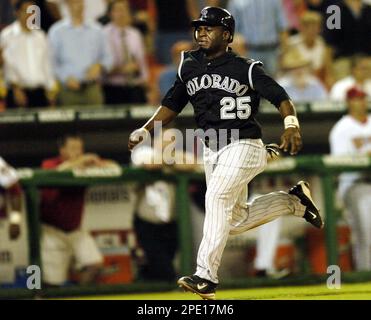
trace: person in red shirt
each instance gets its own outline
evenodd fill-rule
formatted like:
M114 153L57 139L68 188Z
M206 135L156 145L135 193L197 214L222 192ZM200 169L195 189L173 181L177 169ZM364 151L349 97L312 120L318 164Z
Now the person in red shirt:
M83 187L67 187L55 189L48 188L42 190L41 205L42 239L41 237L41 255L43 267L43 281L46 285L53 286L63 285L69 278L69 273L72 266L72 261L75 262L74 270L76 270L75 277L79 283L83 284L92 283L97 279L103 263L103 258L93 239L89 233L81 229L81 224L84 207L84 195L85 191ZM115 162L101 158L98 155L84 152L84 144L81 137L72 135L64 137L58 144L59 150L59 156L49 159L44 160L42 164L42 169L63 171L64 170L83 169L93 167L109 167L118 166Z

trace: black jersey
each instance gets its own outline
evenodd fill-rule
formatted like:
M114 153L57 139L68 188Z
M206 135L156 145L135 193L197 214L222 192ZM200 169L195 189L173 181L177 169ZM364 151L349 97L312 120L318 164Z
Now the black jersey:
M198 127L204 130L213 129L239 129L239 138L261 138L261 128L255 118L259 107L260 97L264 97L278 108L281 102L289 98L285 90L264 72L261 62L241 57L229 50L221 56L211 60L206 59L204 53L200 50L183 52L175 83L162 100L162 104L179 114L189 101L194 108L195 118Z

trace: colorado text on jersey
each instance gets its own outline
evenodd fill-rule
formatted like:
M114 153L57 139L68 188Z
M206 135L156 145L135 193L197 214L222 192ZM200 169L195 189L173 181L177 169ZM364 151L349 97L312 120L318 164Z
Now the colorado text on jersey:
M225 76L222 80L222 77L218 74L213 74L209 75L205 74L201 77L196 77L186 83L187 93L191 96L202 89L214 88L223 90L227 92L236 94L238 96L243 96L250 88L245 84L241 84L238 80Z

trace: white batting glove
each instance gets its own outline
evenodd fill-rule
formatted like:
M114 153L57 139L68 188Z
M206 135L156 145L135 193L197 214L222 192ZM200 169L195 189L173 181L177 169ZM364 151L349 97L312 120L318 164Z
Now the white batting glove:
M129 141L128 146L129 150L131 150L138 144L143 141L144 141L149 138L150 134L148 130L144 128L139 128L131 133L129 137Z
M274 160L280 157L280 149L278 145L273 143L271 144L264 145L266 149L268 154L269 160Z

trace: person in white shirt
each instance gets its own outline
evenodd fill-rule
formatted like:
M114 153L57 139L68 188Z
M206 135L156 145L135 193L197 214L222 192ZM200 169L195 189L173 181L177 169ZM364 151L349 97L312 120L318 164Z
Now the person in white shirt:
M47 39L45 34L42 30L32 29L28 28L27 22L30 15L27 11L28 6L36 5L33 0L17 0L15 5L17 20L0 32L0 49L2 56L5 80L8 90L6 98L6 104L7 108L23 107L44 107L53 103L53 99L51 93L55 86L55 82L52 69Z
M350 173L342 173L339 177L338 196L343 201L349 220L352 233L353 251L355 266L356 270L371 270L371 196L371 177L369 173L365 172L352 172ZM330 133L329 139L330 143L331 154L335 156L344 156L371 155L371 115L367 113L367 106L366 93L353 86L346 94L348 110L348 114L344 116L335 124Z
M311 67L311 60L303 55L297 48L291 48L283 55L282 60L283 75L278 79L278 83L285 89L293 101L298 102L308 102L325 100L327 97L327 93L325 88L318 78L314 76Z
M299 33L289 37L288 42L288 47L297 49L303 57L311 61L311 68L316 76L327 86L331 86L333 83L331 72L332 59L330 50L321 36L322 17L319 13L311 11L306 11L300 18L300 22Z
M331 89L330 94L330 99L334 101L346 101L346 93L350 88L355 86L359 89L363 91L367 94L368 98L371 98L371 57L365 56L358 56L353 59L352 64L352 74L336 82Z
M84 6L86 9L84 12L84 21L88 21L90 22L95 21L106 13L107 7L109 0L84 0ZM46 0L49 2L57 5L62 18L63 19L72 17L70 15L70 13L68 7L65 0Z

